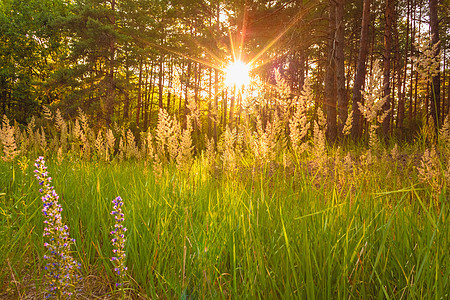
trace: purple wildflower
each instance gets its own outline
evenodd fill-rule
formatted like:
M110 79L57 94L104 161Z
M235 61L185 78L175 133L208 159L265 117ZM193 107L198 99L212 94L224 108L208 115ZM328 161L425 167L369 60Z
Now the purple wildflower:
M110 259L114 266L114 270L119 277L121 283L116 283L116 287L122 286L126 273L124 272L128 269L125 266L125 257L126 257L124 249L126 239L124 234L127 230L123 224L125 220L122 211L123 202L120 195L111 202L114 204L113 209L110 214L114 216L115 222L114 226L114 230L110 232L112 236L111 242L114 248L113 250L114 256Z
M44 195L41 197L43 204L42 212L44 216L44 231L43 236L49 240L43 243L48 253L43 257L47 262L44 267L46 271L45 277L48 283L46 298L51 298L56 297L60 299L67 299L73 296L75 285L80 279L78 272L80 266L70 254L70 246L76 241L70 238L68 228L63 222L61 216L62 208L58 201L59 197L52 186L50 186L51 179L47 174L44 157L40 156L36 161L35 165L36 169L34 172L40 186L43 186L38 190Z

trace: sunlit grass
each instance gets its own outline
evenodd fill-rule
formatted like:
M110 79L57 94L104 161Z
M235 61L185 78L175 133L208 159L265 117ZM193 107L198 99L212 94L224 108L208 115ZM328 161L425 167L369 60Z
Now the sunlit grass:
M113 267L109 261L112 251L109 234L112 223L109 213L111 200L119 193L125 201L124 211L128 230L126 249L130 281L127 291L143 297L154 298L202 297L209 298L358 298L372 297L389 298L422 298L434 295L445 298L450 284L448 203L443 194L437 201L432 201L427 190L415 185L407 178L388 183L382 171L390 165L382 165L370 170L354 184L339 186L332 182L326 186L316 184L317 175L305 173L299 169L288 176L282 168L272 173L267 168L251 177L228 177L214 178L198 160L189 174L177 171L174 166L167 166L166 171L156 184L151 168L143 163L131 161L111 164L72 160L58 165L48 158L49 169L53 173L55 187L61 195L61 204L64 208L63 217L71 229L71 234L76 240L77 260L81 262L85 280L82 284L82 293L89 295L113 290ZM1 290L8 294L41 286L42 229L41 204L30 166L22 172L16 165L1 163L1 241ZM394 173L392 179L402 174Z

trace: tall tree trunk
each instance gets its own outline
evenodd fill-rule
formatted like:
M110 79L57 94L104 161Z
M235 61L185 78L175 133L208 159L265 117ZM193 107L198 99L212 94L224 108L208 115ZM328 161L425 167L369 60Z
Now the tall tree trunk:
M411 126L413 118L413 90L414 90L413 86L414 76L416 72L415 72L413 63L411 63L410 81L409 102L409 110L408 115L409 123L409 127L411 130ZM412 17L411 28L411 32L410 47L411 55L414 51L414 44L416 28L416 0L412 0L413 2L411 5L411 9L412 13L411 13L410 17Z
M347 105L347 100L345 80L344 50L344 10L345 0L337 0L336 3L336 54L335 58L336 70L337 103L338 107L338 114L339 122L337 128L339 135L343 134L342 133L343 127L346 121L348 116Z
M168 77L169 82L169 86L167 94L167 111L170 115L170 111L172 92L172 86L173 68L173 63L170 59L170 56L168 60L169 66L169 79Z
M383 65L383 97L385 98L385 102L382 107L383 113L385 113L390 110L391 106L391 91L390 80L391 60L392 38L392 31L393 9L393 0L386 0L385 15L384 42ZM391 113L388 113L383 122L382 128L383 130L383 134L385 138L389 135L391 118Z
M130 76L131 70L130 72L129 55L129 51L126 51L125 68L125 76L126 74L125 83L124 95L123 114L123 120L124 122L128 121L129 117L129 113L130 99L129 94L130 96Z
M114 72L115 64L115 55L116 41L114 36L110 36L109 55L109 71L107 75L106 85L107 83L106 92L106 97L105 120L107 125L111 124L113 116L114 111L115 93ZM111 14L110 21L111 25L115 30L115 0L111 0Z
M147 95L147 99L146 104L144 110L144 128L146 129L148 128L149 120L149 114L151 110L153 99L155 84L154 79L155 75L156 75L154 70L155 66L153 61L152 60L150 72L149 92Z
M430 112L433 119L436 131L438 131L440 123L440 63L438 63L436 67L436 75L432 79L432 98ZM438 0L429 0L430 12L430 25L433 45L438 45L434 54L436 56L438 56L440 51L439 27L439 23L437 11Z
M219 72L216 68L214 71L214 115L213 113L214 121L214 139L217 144L218 139L217 132L218 111L219 111L218 107L219 91ZM220 5L219 1L217 1L216 12L216 33L218 37L220 33Z
M399 95L398 112L397 124L401 135L403 135L403 131L405 112L405 103L406 87L407 73L408 55L409 39L410 19L410 15L411 11L410 6L410 0L407 0L407 13L406 36L406 40L404 54L404 63L402 81L403 79L402 86L402 90ZM397 35L397 45L399 44L399 40ZM397 17L397 23L398 21L398 15Z
M217 143L217 130L218 112L218 108L219 88L219 82L218 84L219 77L218 70L216 69L214 69L214 109L213 113L214 127L213 131L214 139Z
M142 91L141 93L142 87L142 64L143 66L142 58L140 58L139 61L139 70L138 89L137 99L136 116L136 126L139 127L139 121L140 111L142 104Z
M361 102L361 90L363 86L365 80L366 70L366 59L368 51L369 26L370 18L370 12L371 0L364 0L363 5L363 10L361 32L359 53L358 56L358 60L353 90L352 103L353 118L352 127L352 137L356 140L361 134L361 126L360 122L361 118L361 113L359 109L358 103Z
M329 14L328 37L328 43L327 47L328 49L326 70L324 86L324 110L326 111L327 127L327 137L330 142L334 142L336 138L337 131L336 122L336 102L335 65L335 50L336 20L336 9L334 0L329 0Z
M164 66L164 56L165 55L161 54L160 59L159 69L158 86L158 92L159 108L163 108L163 84Z

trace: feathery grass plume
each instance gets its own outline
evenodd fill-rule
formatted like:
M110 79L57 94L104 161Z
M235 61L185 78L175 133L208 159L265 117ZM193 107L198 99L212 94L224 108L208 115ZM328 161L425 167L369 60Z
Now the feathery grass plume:
M209 170L212 171L216 166L216 157L215 142L213 138L209 139L205 134L206 146L206 157Z
M292 117L289 121L290 139L292 148L294 152L300 154L306 150L307 150L307 144L304 140L307 134L310 127L310 123L308 122L307 117L308 102L312 97L312 93L308 78L304 84L303 89L300 95L295 98L296 102L295 109L294 113Z
M105 152L106 160L109 161L111 156L114 152L115 144L115 138L113 133L111 129L107 129L106 131L105 140Z
M106 151L105 142L103 136L102 130L99 130L94 144L98 157L106 160Z
M26 128L28 136L30 137L32 136L34 132L34 128L36 127L36 119L34 115L31 118L30 122L27 125L27 130Z
M413 43L417 51L418 55L411 57L413 63L418 71L419 78L428 82L431 82L432 77L438 74L441 54L441 50L436 56L435 54L437 49L440 43L432 44L431 38L423 35L421 35L417 42Z
M369 128L369 145L370 149L377 150L378 150L380 145L380 141L377 134L376 129L377 131L378 126L372 124Z
M88 118L86 114L83 112L81 108L78 108L78 114L77 119L79 122L78 136L81 143L81 148L82 154L85 159L89 159L90 158L91 150L94 145L95 140L95 136L92 130L89 126Z
M291 90L289 85L284 78L283 79L280 72L277 68L275 71L275 74L276 88L282 99L283 98L289 98L291 93Z
M25 143L25 144L22 148L22 149L26 149L30 151L36 146L35 139L34 130L36 126L36 120L35 116L32 116L29 123L27 124L26 133L27 137Z
M429 185L431 188L435 196L439 195L445 183L445 174L442 174L442 171L438 156L435 148L431 148L431 150L426 149L422 157L420 164L417 168L419 176L420 181Z
M88 118L86 114L85 114L81 108L78 108L77 113L78 111L78 115L77 118L79 121L84 133L86 134L88 132L89 128Z
M39 132L36 132L36 136L39 147L42 152L46 153L47 151L47 141L45 132L43 127L41 125L40 130L40 135Z
M127 159L134 158L138 159L140 158L140 154L138 148L136 144L135 137L130 128L127 132L126 135L126 155Z
M154 153L153 141L153 137L149 129L147 132L141 132L141 141L142 139L141 148L141 157L142 157L147 161L151 161L154 159L155 151Z
M118 196L112 201L113 205L113 209L110 214L114 216L115 222L114 226L114 230L110 232L112 237L111 242L114 249L113 250L114 255L110 259L114 267L114 271L117 275L119 279L116 283L116 287L119 287L123 293L124 291L123 286L125 282L126 273L127 269L125 262L126 262L126 255L124 250L126 241L125 234L127 228L123 225L125 220L124 215L122 211L123 202L120 196Z
M74 138L74 142L72 144L72 150L76 153L80 153L78 154L83 155L83 149L85 146L83 143L86 139L83 132L82 127L81 127L78 119L75 119L74 125L73 127L72 134Z
M10 126L10 122L6 115L3 115L2 125L0 133L0 139L2 146L3 154L2 159L5 161L11 161L20 153L17 149L16 143L14 135L14 127Z
M276 88L280 97L277 101L278 102L278 106L281 110L281 116L282 114L281 120L283 124L287 123L289 120L290 109L292 105L293 102L291 96L291 89L289 85L286 81L281 75L278 69L276 69L275 74Z
M200 117L201 114L194 97L190 95L188 95L187 100L187 108L189 109L193 122L194 126L197 126L198 129L201 130L201 126Z
M376 60L373 65L373 70L371 76L368 77L366 81L365 90L361 92L364 99L364 104L358 103L359 110L369 125L369 145L373 150L377 150L380 145L376 132L379 126L378 123L381 124L391 111L392 108L380 115L379 114L388 97L383 97L383 93L382 78L383 72L380 66L379 60Z
M172 133L172 121L169 115L165 109L161 108L159 109L158 119L156 131L156 135L157 151L162 158L162 159L166 159L168 154L166 150L168 146L168 139ZM161 157L158 158L161 159Z
M63 153L63 149L60 147L59 146L57 153L57 164L60 165L62 164L64 158Z
M334 182L338 184L338 188L341 188L352 182L354 166L354 162L352 158L350 151L344 157L339 146L335 153L335 163L334 165L336 178Z
M180 74L182 71L178 69L173 72L172 81L172 85L170 88L171 92L175 95L179 96L179 98L182 94L182 86L180 78Z
M120 162L122 162L126 154L126 141L124 141L125 136L123 135L123 131L122 134L119 138L118 151L117 159L118 158Z
M60 144L63 149L66 149L67 147L67 143L68 133L67 124L61 114L60 110L58 109L57 108L55 115L56 128L57 128L60 134Z
M29 142L26 130L21 130L18 122L14 120L14 137L16 145L16 151L18 151L18 153L26 153L30 150L29 146Z
M379 60L376 60L373 65L372 75L368 77L366 81L365 89L362 93L364 98L364 105L358 102L359 109L361 113L368 123L371 123L377 119L378 112L381 111L382 107L385 103L387 99L382 97L383 93L382 80L383 70L381 69Z
M73 135L75 139L80 140L81 140L81 135L83 134L82 129L78 120L79 119L76 119L74 124L73 131Z
M53 115L51 111L47 106L43 106L43 114L45 119L51 122L53 121Z
M225 131L223 135L224 135L223 145L222 146L222 154L221 156L223 165L223 169L226 173L231 175L235 173L234 172L236 168L237 163L236 161L235 144L237 137L236 127L233 131L227 126Z
M185 171L189 171L191 166L193 157L192 156L192 151L194 147L192 143L191 133L193 129L191 121L191 116L187 116L187 128L183 130L181 137L180 145L177 157L176 158L176 162L179 169Z
M450 146L450 117L449 119L450 114L447 114L446 118L445 118L442 126L440 130L439 131L439 140L445 145L446 145ZM448 147L447 148L448 150Z
M46 261L45 267L46 291L46 296L51 298L56 296L59 299L70 299L75 297L75 287L80 278L79 274L80 264L72 257L70 247L76 241L70 238L68 226L63 223L61 215L62 208L58 201L59 197L51 184L52 178L49 177L44 158L41 156L36 160L34 173L41 187L39 191L43 194L42 198L43 206L42 212L44 216L44 231L43 235L45 240L44 247L48 250L44 258Z
M179 151L181 151L180 146L180 139L182 132L181 126L179 122L175 119L173 119L170 133L167 137L167 145L169 156L171 161L176 161ZM191 117L189 114L188 119Z
M391 153L390 153L393 160L396 162L399 160L400 156L399 148L397 143L396 143L391 151Z
M362 174L369 173L371 167L374 163L375 162L373 157L372 150L370 149L368 149L365 153L361 154L360 159L360 164L358 170L360 174Z
M27 133L27 131L26 129L22 130L18 129L20 130L20 139L21 141L19 150L22 154L23 153L31 152L32 148L32 140L33 138L30 139ZM17 142L16 145L17 147Z
M276 152L281 152L287 148L287 144L288 142L286 134L287 123L286 123L284 118L280 118L276 113L270 127L266 127L266 131L268 135L269 142L269 146L271 149L271 155L273 155L272 159L274 160Z
M268 122L264 131L261 119L258 115L257 119L257 123L256 130L251 138L251 149L256 160L261 164L267 163L274 158L275 153L274 152L275 141L274 136L272 123Z
M158 183L161 179L163 175L164 170L163 167L163 162L160 158L160 156L157 152L154 157L153 170L154 175L155 179L155 182Z
M450 156L447 161L447 168L444 173L445 179L447 190L449 190L450 188Z
M348 116L343 128L342 133L344 136L348 136L351 132L353 119L353 109Z
M14 124L13 128L14 136L16 144L16 146L20 146L21 145L23 141L26 136L24 136L19 126L19 123L15 120L14 119Z

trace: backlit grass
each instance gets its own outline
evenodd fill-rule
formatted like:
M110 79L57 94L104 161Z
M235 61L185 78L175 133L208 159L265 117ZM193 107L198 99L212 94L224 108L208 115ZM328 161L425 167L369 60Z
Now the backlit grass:
M243 167L231 177L226 174L211 175L201 159L197 159L189 173L182 172L172 165L166 165L162 177L156 181L151 167L140 161L102 163L68 158L59 165L50 157L46 162L63 209L63 220L69 225L71 237L76 240L75 257L81 264L83 279L78 292L86 297L114 292L114 267L111 263L112 249L109 233L113 224L110 214L112 200L119 194L124 200L125 225L128 229L126 247L128 274L126 289L129 297L158 298L261 298L342 299L355 298L404 299L424 298L445 299L450 289L450 229L448 201L445 191L437 195L420 184L408 164L402 170L380 160L363 173L348 173L346 180L338 182L337 175L330 171L325 176L320 170L303 168L264 167L252 170ZM13 299L26 293L41 297L43 260L41 200L32 172L32 163L21 157L22 167L17 163L0 162L0 254L0 296Z

